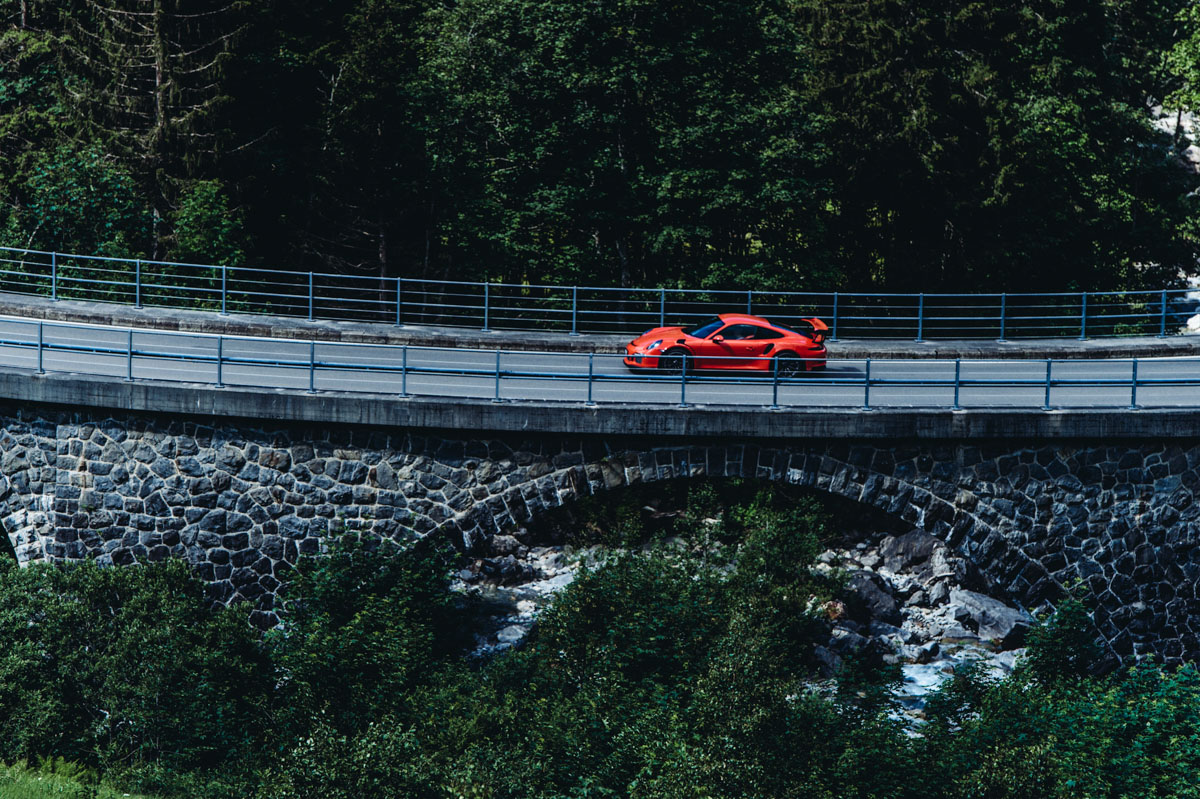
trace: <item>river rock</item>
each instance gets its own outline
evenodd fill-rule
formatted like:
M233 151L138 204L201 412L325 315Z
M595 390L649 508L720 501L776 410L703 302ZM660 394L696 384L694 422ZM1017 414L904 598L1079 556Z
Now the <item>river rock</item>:
M494 535L491 540L491 551L497 555L503 555L516 554L522 545L518 539L512 536L506 535Z
M920 530L915 530L897 537L887 537L880 543L879 552L885 567L890 571L896 573L912 569L914 565L924 563L929 560L934 551L939 548L944 549L945 545L938 539Z
M953 587L950 593L950 606L956 610L964 613L981 637L996 640L1003 649L1011 649L1023 644L1025 636L1033 622L1028 613L1008 606L996 599L973 591ZM955 613L956 618L961 618L960 613Z
M950 596L950 587L946 582L942 581L936 583L929 588L928 593L928 603L932 608L943 604L949 600Z
M814 647L813 654L818 666L818 670L821 676L826 679L835 676L841 669L844 661L843 658L826 647L818 645Z
M847 603L851 618L865 623L873 619L897 626L902 622L896 601L886 580L880 576L871 572L860 570L852 572L846 586Z

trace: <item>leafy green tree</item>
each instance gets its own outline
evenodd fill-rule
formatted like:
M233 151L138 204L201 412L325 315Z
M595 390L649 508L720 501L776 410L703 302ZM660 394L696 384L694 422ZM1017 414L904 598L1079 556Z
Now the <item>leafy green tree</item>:
M838 256L854 285L871 283L898 289L1029 289L1030 266L1054 266L1041 271L1037 289L1161 285L1191 260L1177 227L1185 212L1186 178L1171 162L1169 142L1150 128L1140 83L1131 80L1130 66L1147 60L1127 47L1130 30L1163 22L1130 12L1132 4L1053 0L1002 5L940 2L918 7L893 0L805 1L814 62L807 86L835 111L842 137L830 142L839 176L834 204Z
M174 239L171 254L175 260L194 263L223 265L232 267L242 265L246 259L244 221L240 209L233 209L220 181L195 181L183 191L174 220Z
M178 771L225 769L228 776L242 768L252 742L261 738L271 671L253 632L238 609L209 611L201 587L182 562L131 569L99 568L91 563L65 567L36 565L21 569L0 561L0 700L0 761L51 754L118 773L160 768Z
M132 175L97 145L80 149L64 146L38 155L24 186L28 204L14 219L15 231L11 228L7 243L14 246L32 246L42 249L117 257L129 257L145 253L150 248L152 233L152 214ZM21 244L14 240L14 233L22 239Z
M509 3L469 0L445 12L430 63L459 115L454 136L488 165L488 198L500 214L499 227L485 234L499 242L511 268L503 273L513 280L599 282L623 285L697 283L711 270L717 284L804 287L821 276L820 215L826 189L814 176L822 155L820 113L794 90L807 63L789 2L710 2L701 7L634 0L567 7L539 0Z
M389 542L364 543L348 540L333 543L327 556L300 561L291 590L295 598L288 601L280 614L283 629L271 634L271 644L287 701L281 720L303 731L311 720L322 716L335 734L343 734L363 729L367 723L398 703L443 658L461 647L463 633L453 596L448 590L446 553L421 549L398 550Z

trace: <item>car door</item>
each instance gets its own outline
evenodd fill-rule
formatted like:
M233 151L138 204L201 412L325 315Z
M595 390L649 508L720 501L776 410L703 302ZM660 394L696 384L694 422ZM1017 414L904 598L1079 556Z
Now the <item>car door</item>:
M771 369L770 359L774 354L780 339L784 337L782 333L765 326L753 325L753 336L740 342L744 347L743 357L747 368L762 369Z
M710 339L713 345L712 356L721 356L707 363L707 368L747 368L753 364L753 354L756 348L754 337L756 333L756 326L744 323L736 323L727 326L713 335Z

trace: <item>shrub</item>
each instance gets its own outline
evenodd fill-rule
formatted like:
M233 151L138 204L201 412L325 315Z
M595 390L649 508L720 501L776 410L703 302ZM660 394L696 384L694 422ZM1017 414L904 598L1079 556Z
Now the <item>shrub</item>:
M0 758L10 761L49 753L108 771L135 770L151 763L178 770L225 768L261 737L271 671L257 640L240 609L209 609L200 586L182 562L127 569L102 569L89 562L66 566L33 565L22 570L0 561L0 639L5 645L0 661Z

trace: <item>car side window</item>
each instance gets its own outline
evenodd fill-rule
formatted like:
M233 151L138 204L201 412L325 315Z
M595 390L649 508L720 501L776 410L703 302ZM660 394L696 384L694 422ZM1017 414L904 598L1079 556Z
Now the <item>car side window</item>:
M755 326L753 338L757 340L769 340L778 339L783 337L782 333L772 329L763 327Z
M755 338L756 327L748 324L733 324L720 331L720 335L726 340L743 340Z

